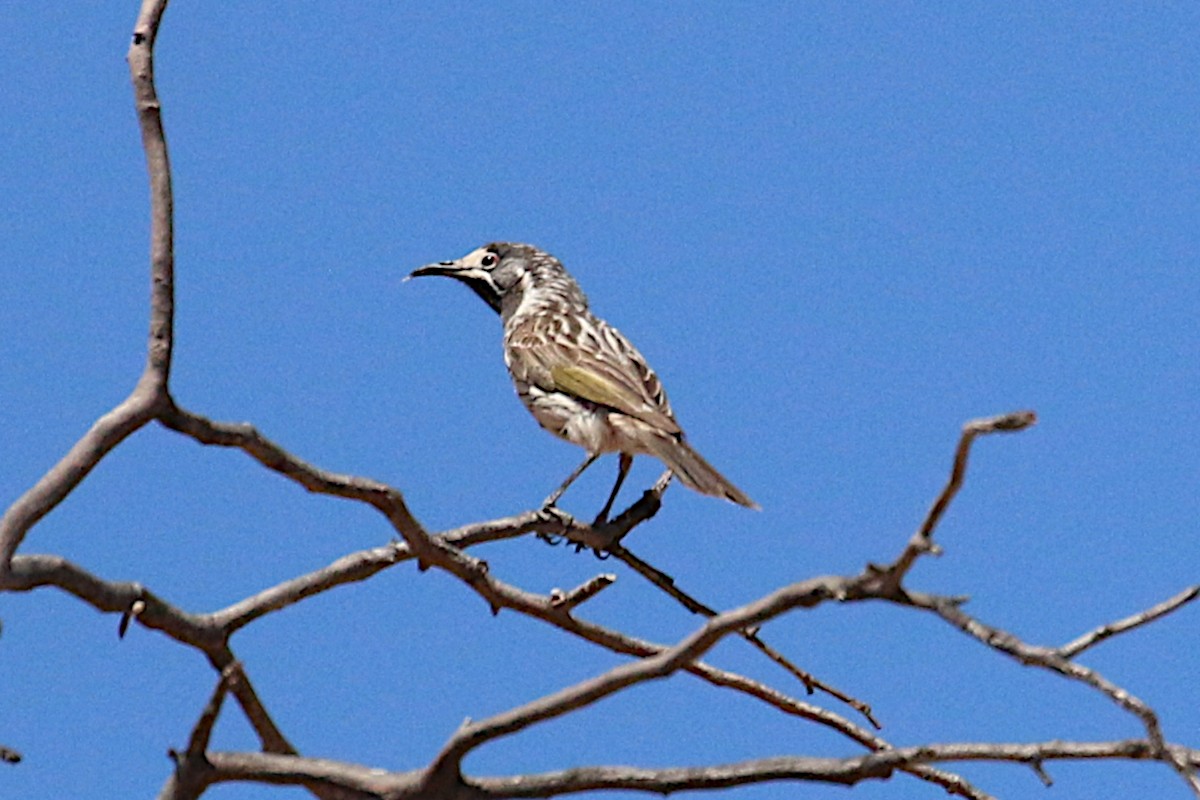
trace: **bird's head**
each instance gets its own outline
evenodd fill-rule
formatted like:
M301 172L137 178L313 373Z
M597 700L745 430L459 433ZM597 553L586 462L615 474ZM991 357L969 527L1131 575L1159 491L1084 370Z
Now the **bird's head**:
M421 267L410 274L409 278L433 275L451 277L467 285L495 311L502 314L516 307L521 297L527 290L551 283L564 283L578 293L578 288L556 259L532 246L518 243L495 242L483 246L456 260L439 262Z

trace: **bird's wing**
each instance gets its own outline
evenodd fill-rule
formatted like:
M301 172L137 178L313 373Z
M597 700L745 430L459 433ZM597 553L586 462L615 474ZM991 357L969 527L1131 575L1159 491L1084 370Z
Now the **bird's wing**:
M593 319L592 324L564 335L561 328L511 340L508 344L528 366L536 366L528 372L534 383L546 389L560 391L618 411L641 420L666 434L678 434L680 429L674 418L660 381L636 348L615 329L598 319Z

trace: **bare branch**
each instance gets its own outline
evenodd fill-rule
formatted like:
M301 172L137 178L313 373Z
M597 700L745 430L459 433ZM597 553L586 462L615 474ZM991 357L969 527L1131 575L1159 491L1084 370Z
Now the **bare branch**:
M147 363L142 382L154 386L150 391L161 401L166 400L173 345L174 278L173 238L174 227L172 177L159 100L154 81L154 43L168 0L143 0L127 57L134 91L136 109L146 158L150 187L151 222L150 235L151 295L149 340Z
M220 672L236 660L227 645L225 632L211 616L192 615L173 606L139 584L103 581L61 557L45 555L17 556L12 563L13 590L27 591L40 586L54 585L83 600L99 610L120 613L138 603L144 606L137 619L141 625L164 633L177 641L194 647L206 654L210 662ZM231 688L251 723L260 736L264 749L277 752L294 752L291 746L274 725L255 693L248 679L243 675Z
M214 621L230 635L243 627L269 613L281 610L303 600L341 585L363 581L404 559L399 548L404 546L386 545L343 556L322 569L282 582L213 614Z
M871 705L835 687L798 667L780 652L763 640L758 632L742 632L743 637L779 666L802 682L810 691L819 690L848 705L863 716L877 731L883 727L875 717Z
M550 600L552 607L562 611L568 613L615 582L618 577L614 574L600 574L568 592L556 589L551 591Z
M928 553L938 554L937 547L932 540L933 533L945 512L960 489L965 475L971 448L976 437L997 432L1015 432L1023 430L1035 424L1037 420L1035 412L1028 410L969 421L964 425L948 481L931 508L918 530L914 533L905 549L893 564L879 570L886 572L897 588L919 556Z
M72 446L65 456L7 509L0 521L0 588L12 588L11 562L14 554L30 529L67 497L105 456L122 441L153 418L152 399L141 392L140 387L117 407L97 420L86 434Z
M932 533L962 484L972 443L976 437L983 434L1024 430L1037 421L1033 411L1022 411L993 417L973 420L964 425L948 481L921 526L897 561L888 568L874 568L887 584L872 591L872 595L900 593L903 579L919 555L933 550ZM809 692L819 689L850 705L865 716L876 729L880 727L868 704L826 684L797 666L761 638L757 630L747 629L739 632L745 639L805 685ZM635 556L615 541L608 549L615 556L676 600L690 612L712 618L716 611L679 588L672 577Z
M103 581L61 557L44 555L19 556L13 561L17 590L29 590L42 586L56 586L102 611L122 612L138 602L145 606L136 619L147 628L163 632L175 640L205 652L218 672L234 660L224 638L259 616L340 584L365 578L392 564L412 557L407 545L397 544L351 554L318 571L281 584L211 615L194 615L174 607L140 584ZM869 747L880 748L889 746L834 713L803 702L748 678L698 662L687 669L711 684L744 693L787 713L830 727ZM517 600L510 607L614 652L640 657L658 653L666 648L572 617L531 595L521 593L508 599ZM538 523L534 513L448 531L438 536L446 542L465 546L521 534ZM260 704L247 678L235 685L234 693L269 752L294 752Z
M176 608L139 584L103 581L61 557L45 555L18 556L14 561L15 589L28 590L42 586L57 586L102 611L121 613L138 602L144 606L136 621L206 653L215 670L222 670L235 659L226 642L226 637L250 620L284 604L294 602L350 580L363 579L389 565L412 557L406 544L376 548L347 556L323 569L282 584L214 614L194 615ZM749 695L785 713L827 726L866 746L877 750L890 746L831 711L808 704L746 677L697 662L687 670L710 683ZM659 653L666 648L570 616L532 595L517 593L506 597L515 609L615 652L642 657ZM291 754L296 751L271 720L248 679L244 677L233 686L234 694L268 752ZM519 535L538 523L536 513L449 531L438 537L464 546ZM931 778L946 786L958 778L944 775Z
M221 671L219 679L193 730L186 751L181 755L188 759L202 758L208 747L212 732L221 709L224 698L230 687L240 677L241 667L237 661L231 663Z
M362 581L393 565L414 558L411 547L402 541L349 554L316 571L280 583L213 614L214 621L231 634L258 618L340 585ZM528 512L521 515L470 525L437 534L433 538L449 546L461 548L518 537L540 528L546 523L538 512Z
M198 765L195 770L184 772L177 763L176 768L171 773L157 796L157 800L195 800L200 797L210 783L207 773L211 771L206 763Z
M173 205L169 162L153 75L153 44L167 0L144 0L135 26L128 58L150 181L151 219L151 300L150 329L146 367L134 390L124 401L98 419L57 464L6 510L0 521L0 587L7 587L12 557L31 528L62 501L112 449L132 433L145 425L169 402L167 385L171 358L173 306Z
M624 563L656 587L671 597L691 613L710 618L717 615L717 611L697 599L680 588L673 577L641 559L619 543L613 545L609 550L611 555Z
M100 611L123 614L140 601L144 606L136 618L139 623L148 628L161 631L177 641L207 652L222 646L225 636L210 617L190 614L170 604L138 583L105 581L60 556L48 555L20 555L13 559L7 589L11 591L28 591L44 586L55 586L82 600Z
M653 517L661 508L663 495L670 484L674 474L668 468L638 500L610 521L598 527L595 531L609 542L598 550L599 553L619 544L621 540L637 526Z
M201 444L240 449L265 467L294 481L310 492L363 501L375 506L388 505L385 499L389 494L399 495L398 491L380 482L365 478L334 473L315 466L291 454L278 444L266 438L252 425L245 423L225 423L213 421L174 405L161 416L160 421L167 428L191 437Z
M663 655L666 649L579 620L554 608L549 599L528 593L500 581L490 574L485 563L467 557L455 548L436 541L436 564L459 577L477 591L489 604L494 611L509 608L550 623L564 630L619 652L642 656ZM715 670L709 666L684 660L671 667L686 669L712 682L742 691L776 704L772 696L787 697L747 679ZM833 597L841 597L865 579L844 579L828 578L805 582L826 589L808 595L797 589L801 584L780 590L784 595L797 590L797 599L785 608L772 612L771 616L798 605L812 605ZM809 706L788 698L788 702L778 707L829 726L864 743L872 741L870 736L836 714ZM931 780L949 786L959 779L955 776L929 776ZM748 619L744 625L754 624L762 620Z
M164 426L192 437L203 444L241 449L267 468L291 479L311 492L366 502L381 512L409 545L422 565L427 566L437 560L438 545L432 541L408 509L400 491L383 483L366 478L337 474L319 468L291 454L248 424L219 423L172 405L157 417Z
M232 662L222 670L213 692L203 709L190 736L186 749L182 752L172 750L168 752L175 764L175 769L159 794L159 800L182 800L199 797L212 781L215 773L207 759L206 753L214 726L219 715L224 698L229 689L240 677L241 669L237 662Z
M258 696L245 670L238 668L237 680L231 680L226 687L234 696L247 720L258 736L262 749L266 752L294 755L298 752L278 728ZM226 646L216 652L208 654L210 664L222 675L233 666L238 663L232 651Z
M555 772L506 777L470 777L430 793L423 772L392 773L362 766L324 760L252 753L210 752L214 781L255 781L277 785L336 787L360 793L359 797L409 798L419 796L435 800L471 800L550 797L592 791L630 790L663 794L685 790L708 791L780 781L806 781L850 786L868 780L884 780L903 767L966 761L1038 765L1045 762L1114 759L1137 761L1154 759L1151 746L1144 739L1094 742L982 743L937 744L895 749L849 758L780 757L703 767L642 768L625 766L590 766ZM1200 751L1171 745L1176 758L1194 768L1200 765ZM962 795L983 800L991 796L975 790Z
M640 661L621 665L597 677L564 689L520 707L479 722L465 725L451 737L431 769L434 775L451 770L457 773L462 758L474 748L495 738L517 732L537 723L585 706L634 684L666 676L693 663L728 633L764 621L793 608L816 605L841 593L843 580L833 578L815 578L783 588L758 601L711 618L705 625L675 646Z
M469 784L485 790L493 797L541 797L587 791L625 789L666 794L686 790L711 790L783 780L795 780L850 785L871 779L886 779L903 766L963 761L1013 762L1027 764L1055 760L1129 759L1144 760L1153 758L1150 747L1142 739L1111 742L1048 742L1029 744L938 744L889 750L851 758L777 757L709 767L652 769L629 767L588 767L553 773L505 778L469 778ZM1180 757L1197 764L1200 753L1177 747Z
M298 756L298 752L278 728L262 703L245 671L239 667L227 687L233 694L246 718L257 734L264 752L281 756ZM195 777L195 781L188 781L186 785L203 785L201 790L217 780L218 775L206 754L205 758L192 761L193 767L186 775ZM209 655L210 664L223 676L238 663L233 654L227 647L214 654ZM349 794L334 787L317 786L309 786L310 791L320 800L344 800L358 795Z
M1144 625L1172 612L1200 596L1200 584L1188 588L1169 599L1146 610L1117 621L1103 625L1058 648L1056 652L1063 658L1071 659L1094 645L1114 636Z
M243 781L285 786L304 786L323 797L352 798L392 798L415 797L424 771L394 773L379 769L328 760L286 755L236 752L209 752L208 758L212 768L212 783ZM472 794L479 800L484 800L476 793Z
M762 639L757 630L749 629L738 632L749 643L794 677L804 684L807 692L822 691L850 706L860 713L877 729L882 728L873 715L870 705L800 669L781 653ZM621 544L614 544L609 551L617 558L676 600L692 613L708 617L716 616L717 612L713 609L679 588L674 578L633 554Z
M1065 658L1055 649L1030 645L1007 632L984 624L962 611L959 605L934 596L915 594L909 596L910 605L931 610L948 622L989 647L1012 657L1024 665L1038 666L1090 686L1108 697L1124 709L1139 718L1147 732L1147 740L1155 757L1171 765L1187 783L1196 796L1200 798L1200 780L1188 766L1177 760L1167 747L1157 715L1146 703L1128 691L1105 678L1096 671Z

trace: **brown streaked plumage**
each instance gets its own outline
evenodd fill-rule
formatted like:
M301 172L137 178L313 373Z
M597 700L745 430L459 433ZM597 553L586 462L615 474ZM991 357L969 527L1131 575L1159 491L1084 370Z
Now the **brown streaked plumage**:
M505 361L520 398L543 428L585 449L589 456L543 504L552 506L572 482L604 452L620 453L618 478L596 523L605 521L636 453L657 456L689 488L752 508L759 506L718 472L688 444L670 406L660 380L634 346L617 330L590 312L585 294L556 258L530 245L500 242L486 245L457 260L428 265L413 272L411 276L444 275L465 283L502 317Z

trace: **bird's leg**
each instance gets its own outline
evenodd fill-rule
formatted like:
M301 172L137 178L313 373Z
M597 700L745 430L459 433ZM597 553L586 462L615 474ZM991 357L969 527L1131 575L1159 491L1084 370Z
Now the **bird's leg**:
M572 483L599 457L600 453L593 453L588 455L584 462L570 474L564 482L550 495L545 500L542 505L543 509L552 507Z
M604 524L613 505L631 466L633 460L633 456L622 452L619 456L618 473L616 481L606 503L593 522L593 527Z

